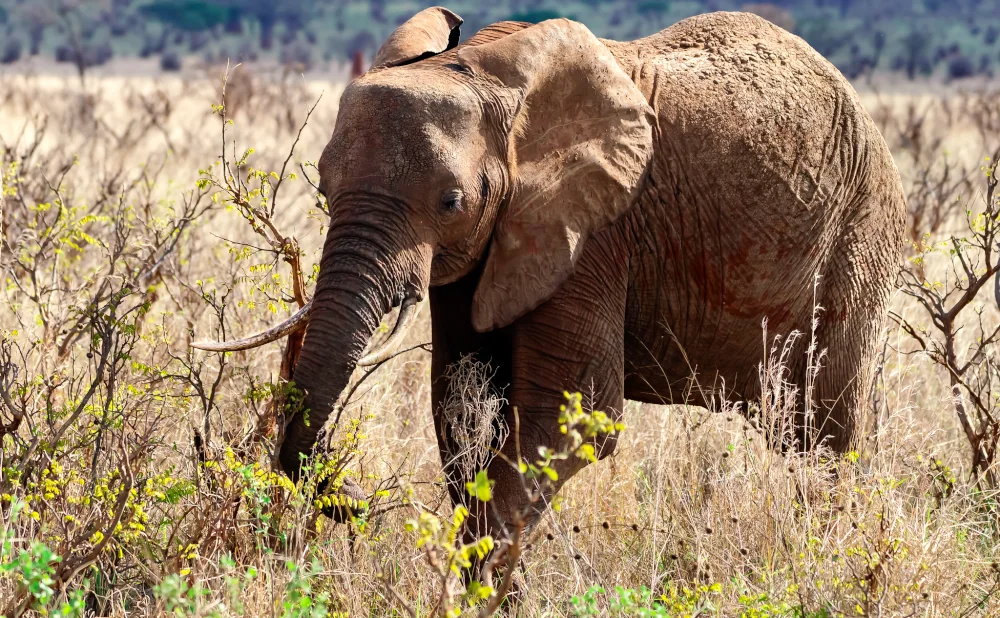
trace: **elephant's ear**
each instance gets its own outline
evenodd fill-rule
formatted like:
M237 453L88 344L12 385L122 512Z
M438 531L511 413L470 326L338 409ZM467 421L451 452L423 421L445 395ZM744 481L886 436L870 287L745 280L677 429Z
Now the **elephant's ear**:
M448 9L441 7L430 7L419 12L396 29L377 52L372 64L373 68L396 66L429 57L456 47L460 36L460 27L463 22L462 18Z
M546 21L486 44L460 48L458 62L475 73L491 75L514 92L519 102L510 136L509 163L514 175L514 190L498 217L484 270L474 297L472 321L476 330L485 331L506 325L546 301L570 275L588 237L615 220L631 206L651 156L653 113L642 93L602 43L584 25L564 19Z

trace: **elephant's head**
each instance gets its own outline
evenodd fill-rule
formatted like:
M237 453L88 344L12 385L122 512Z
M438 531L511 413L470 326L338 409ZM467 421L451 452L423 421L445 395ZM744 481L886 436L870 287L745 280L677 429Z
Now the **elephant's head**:
M402 306L389 346L398 341L414 308L430 287L458 280L485 260L474 297L471 322L481 332L507 325L549 298L572 271L586 239L629 209L651 156L653 115L644 96L601 42L583 25L560 18L535 25L504 23L487 28L456 48L459 18L445 9L432 7L400 26L377 54L374 68L348 85L342 97L335 130L319 161L320 185L330 207L331 217L302 351L294 370L294 382L306 392L307 419L300 416L290 423L279 459L288 474L297 476L301 454L308 454L357 363L374 364L387 356L385 348L361 357L381 319L394 307ZM271 333L285 333L291 327L285 324Z

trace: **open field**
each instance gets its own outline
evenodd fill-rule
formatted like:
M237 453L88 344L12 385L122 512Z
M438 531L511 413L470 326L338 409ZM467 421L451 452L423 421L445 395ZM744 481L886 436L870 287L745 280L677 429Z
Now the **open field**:
M418 349L387 362L361 384L328 439L373 503L366 521L337 526L319 515L305 492L270 471L278 424L269 403L279 376L281 345L227 355L191 351L191 340L249 335L287 316L295 307L290 267L217 188L197 180L224 178L218 160L224 142L231 162L253 149L238 173L253 188L261 182L251 170L273 171L265 210L273 206L274 233L298 240L308 290L327 219L308 179L333 127L341 86L289 75L250 75L242 68L233 72L226 89L227 130L211 106L223 100L219 77L89 77L84 88L76 78L0 74L0 265L4 281L0 304L0 616L45 610L51 615L272 615L429 616L453 607L475 616L450 568L455 543L446 537L452 518L430 415L430 354ZM737 411L628 404L617 454L577 474L561 494L561 503L523 543L523 586L517 615L1000 616L1000 517L995 459L1000 413L994 292L996 206L985 170L1000 144L1000 93L940 88L924 95L910 86L877 91L866 85L861 96L887 138L907 187L915 250L896 294L872 411L873 435L846 457L781 455L766 449L764 435ZM789 386L781 383L781 341L774 342L775 355L762 360L763 416L782 417ZM946 336L937 331L919 299L921 288L942 295L944 309L967 296ZM431 340L426 306L409 345ZM308 111L322 97L283 168ZM953 236L968 240L958 246L934 244ZM434 524L444 531L421 545ZM975 260L967 274L958 257ZM969 442L978 436L978 460Z

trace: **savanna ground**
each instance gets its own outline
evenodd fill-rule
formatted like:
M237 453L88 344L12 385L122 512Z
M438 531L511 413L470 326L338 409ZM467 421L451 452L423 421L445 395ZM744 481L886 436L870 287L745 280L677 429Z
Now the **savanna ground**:
M229 79L223 125L221 68L202 78L65 78L0 75L0 262L4 280L0 304L0 615L123 615L413 616L475 614L487 606L455 576L469 552L456 538L430 415L430 355L418 347L381 366L354 390L319 465L353 477L371 497L368 513L350 525L334 525L316 512L308 486L293 488L270 464L282 423L271 398L288 394L280 384L283 345L227 354L192 351L191 340L249 335L287 316L309 295L327 215L308 180L335 121L340 87L286 75L254 75L239 67ZM931 95L866 91L862 97L889 141L907 187L913 248L898 285L869 415L875 431L850 454L787 456L767 450L763 433L773 423L744 421L740 411L628 404L617 454L572 478L538 528L521 541L523 576L518 615L970 616L1000 614L1000 537L995 460L1000 394L997 382L997 207L991 169L1000 138L1000 95L972 86ZM772 352L760 367L766 394L757 406L758 419L781 421L792 387L782 382L783 339L761 330ZM486 414L498 397L477 387L476 372L467 367L456 376L465 405ZM431 340L426 306L408 348Z

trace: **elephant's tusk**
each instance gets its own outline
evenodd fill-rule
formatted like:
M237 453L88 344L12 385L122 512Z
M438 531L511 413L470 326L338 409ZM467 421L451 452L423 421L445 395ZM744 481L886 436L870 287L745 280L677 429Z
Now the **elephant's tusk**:
M223 342L213 341L199 341L189 344L194 348L210 351L235 351L255 348L274 341L304 328L308 322L312 301L310 300L289 318L280 324L265 331L252 336L234 341Z
M413 321L419 308L418 299L408 297L402 304L397 320L392 332L387 339L358 361L357 365L366 367L379 364L390 358L395 350L401 342L409 326Z

